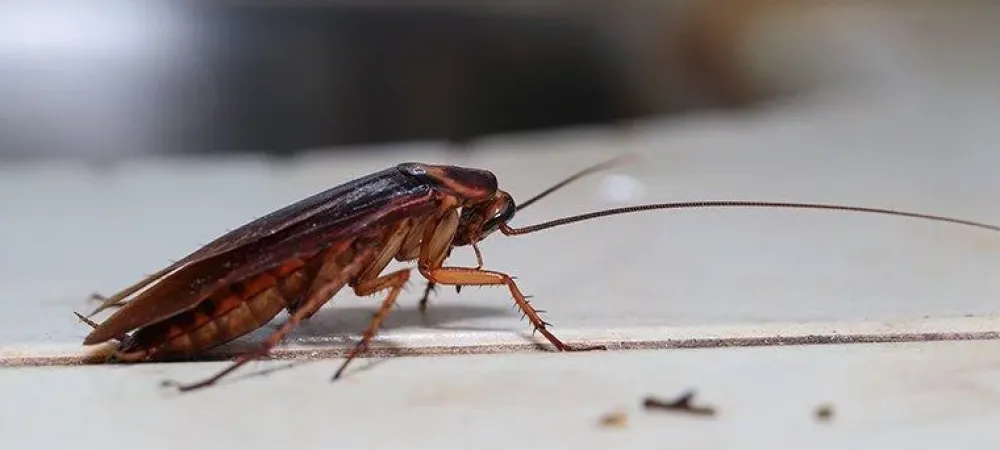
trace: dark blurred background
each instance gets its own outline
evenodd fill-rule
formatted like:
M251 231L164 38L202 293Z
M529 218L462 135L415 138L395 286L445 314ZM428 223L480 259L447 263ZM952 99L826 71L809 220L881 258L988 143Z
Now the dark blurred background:
M643 117L679 115L716 108L741 108L839 79L893 78L893 65L916 45L906 26L917 9L895 2L868 2L874 6L831 7L829 3L774 0L721 0L654 2L473 1L448 3L317 1L281 2L108 2L17 2L0 5L0 157L55 157L111 158L144 153L263 152L285 156L301 150L407 140L467 140L489 134L596 124L616 124Z

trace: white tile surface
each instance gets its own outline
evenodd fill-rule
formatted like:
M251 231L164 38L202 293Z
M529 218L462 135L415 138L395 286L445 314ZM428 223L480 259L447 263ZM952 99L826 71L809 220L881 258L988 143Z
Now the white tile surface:
M594 354L563 354L477 355L391 359L366 367L363 362L338 383L328 383L337 361L310 362L267 374L243 376L209 390L181 395L157 387L161 379L195 380L221 364L169 364L92 368L34 368L0 371L0 423L6 448L147 449L229 448L364 449L368 448L477 449L543 448L714 449L742 448L879 449L992 449L1000 436L996 423L1000 415L1000 341L985 342L618 352ZM713 405L719 413L714 419L643 411L639 405L646 395L669 398L695 388L695 403ZM625 428L608 430L597 425L602 414L621 411L628 416ZM831 404L835 415L829 423L816 422L813 411L821 404ZM245 374L286 364L270 362L253 365Z
M790 438L793 448L990 448L1000 407L996 384L1000 340L879 345L807 346L554 354L546 353L404 358L384 362L333 385L326 383L337 363L328 359L254 378L246 373L283 362L257 363L218 388L178 397L156 387L164 377L193 382L222 366L218 363L67 367L21 367L0 369L0 431L11 448L187 448L204 447L385 448L508 448L517 445L539 448L774 448ZM856 103L775 108L754 115L705 117L639 125L628 131L590 130L489 139L472 155L456 155L431 144L405 144L390 153L318 154L281 164L255 160L132 161L100 172L56 163L0 165L0 363L8 365L82 353L79 343L88 330L70 312L92 307L83 300L93 289L109 294L245 221L329 186L405 160L454 163L492 169L516 198L526 198L564 175L620 152L641 153L643 161L582 181L517 217L518 225L625 203L702 199L752 199L832 202L894 207L1000 223L996 112L987 96L968 96L958 103L932 90L925 95ZM989 337L999 332L1000 235L955 226L855 214L761 210L719 210L644 214L576 225L518 238L493 237L482 246L488 268L512 272L564 338L669 346L727 345ZM381 342L412 350L465 352L472 346L527 343L527 330L502 288L443 291L433 302L427 325L414 311L422 285L414 284L386 325ZM374 301L343 294L295 334L289 344L317 358L336 353L346 335L364 328ZM676 395L691 387L723 413L716 421L644 413L637 408L644 394ZM625 430L599 429L599 415L620 410L629 416ZM836 408L833 424L815 424L812 409L828 401ZM454 261L472 263L472 252L459 252Z
M83 300L94 290L109 294L245 221L327 187L405 160L461 164L494 170L504 187L522 200L580 168L625 151L643 154L642 161L581 181L516 217L518 225L625 203L703 199L747 199L831 202L900 208L1000 223L998 156L987 143L1000 141L982 109L955 122L946 103L936 113L874 104L869 107L834 105L816 113L788 108L745 118L720 117L635 127L629 132L590 130L490 139L474 155L451 154L432 144L402 145L388 153L317 154L284 164L253 160L132 161L102 172L52 164L12 164L0 168L0 211L5 211L0 238L0 351L4 357L77 354L87 329L70 312L93 307ZM494 236L482 245L488 268L513 273L563 337L612 341L682 341L701 336L746 337L965 332L999 332L1000 234L955 226L887 217L841 213L767 210L719 210L650 213L574 225L521 237ZM422 286L417 280L389 320L382 338L397 346L450 346L460 344L525 343L528 331L503 289L444 290L432 303L428 329L414 311ZM376 303L344 294L292 337L292 342L315 349L338 345L346 334L360 331ZM611 185L626 186L627 201L607 191ZM456 263L472 263L471 250L455 254Z

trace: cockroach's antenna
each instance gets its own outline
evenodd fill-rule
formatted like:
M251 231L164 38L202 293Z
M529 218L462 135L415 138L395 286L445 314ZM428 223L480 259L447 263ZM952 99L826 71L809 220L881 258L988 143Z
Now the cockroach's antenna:
M545 197L572 182L584 176L620 165L631 160L637 159L639 155L631 153L616 157L584 169L570 176L551 187L545 190L533 197L517 205L517 211L521 210L533 203Z
M558 219L529 226L517 228L511 227L504 223L499 224L499 228L502 233L509 236L528 234L555 227L602 217L654 210L724 207L748 207L802 209L827 210L870 213L906 217L964 225L994 231L1000 231L1000 226L967 220L935 215L902 211L889 209L829 204L772 202L758 201L742 201L723 200L719 201L697 201L651 204L617 208L582 214Z

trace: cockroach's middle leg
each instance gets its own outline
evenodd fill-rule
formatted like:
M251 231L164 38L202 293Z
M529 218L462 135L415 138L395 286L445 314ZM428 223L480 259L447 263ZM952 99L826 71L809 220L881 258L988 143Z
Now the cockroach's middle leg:
M389 288L389 293L364 332L361 339L349 353L344 361L333 377L334 380L339 379L350 362L355 359L357 355L366 350L371 340L377 332L382 322L389 313L396 301L399 294L409 278L410 269L402 269L374 279L361 281L354 289L357 296L367 296Z
M516 304L528 319L534 328L546 338L558 351L580 351L607 350L605 345L581 347L574 347L564 343L548 330L547 326L551 325L543 320L536 309L531 305L510 276L503 273L474 268L452 267L442 267L434 269L421 269L422 275L433 282L438 284L464 286L506 285L511 293Z
M425 288L424 292L418 304L419 313L425 317L429 301L429 297L432 292L436 292L436 284L432 281L428 281Z
M164 385L177 387L182 392L210 386L248 362L264 357L289 333L299 325L302 321L311 316L369 264L374 255L373 251L369 250L358 254L351 263L341 267L334 262L335 253L324 263L305 300L290 316L282 326L265 340L259 349L242 355L229 366L211 377L199 382L185 385L170 381L165 381Z

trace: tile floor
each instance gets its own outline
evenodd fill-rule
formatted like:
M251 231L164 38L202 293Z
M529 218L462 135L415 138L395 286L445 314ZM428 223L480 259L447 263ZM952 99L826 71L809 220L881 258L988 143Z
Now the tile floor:
M959 439L964 449L997 435L984 425L1000 414L1000 344L986 339L1000 333L1000 276L1000 234L952 225L861 214L770 210L711 210L651 213L578 224L521 237L494 236L482 245L487 267L512 273L564 339L660 349L581 354L519 353L396 358L355 373L336 386L326 382L336 363L327 359L258 377L238 377L216 389L177 398L157 387L162 378L197 379L220 366L217 362L129 367L22 367L82 356L80 342L88 330L70 312L91 308L84 298L92 291L113 292L243 222L329 186L408 159L489 168L516 198L525 198L576 170L619 153L640 153L640 161L585 179L518 215L520 225L578 212L642 202L714 199L833 202L898 208L1000 223L997 201L1000 134L984 109L957 121L947 104L932 111L872 104L776 109L745 117L721 116L640 124L626 130L580 130L489 139L470 155L452 154L433 144L401 144L384 152L316 153L285 164L254 160L144 160L95 171L63 163L23 163L0 166L0 309L0 360L9 367L1 370L0 427L16 448L192 448L203 444L308 448L471 448L505 448L518 445L553 448L772 448L782 436L808 448L930 448ZM526 348L531 336L503 289L441 290L424 322L414 310L423 285L414 283L386 324L377 344L417 352L457 353ZM290 338L283 351L325 356L340 352L365 324L376 303L343 293ZM637 408L643 394L675 395L690 387L725 412L715 420L646 413ZM596 418L620 407L630 416L624 429L600 429ZM710 349L719 345L805 343L838 342L845 345ZM831 424L815 424L812 408L831 401L837 410ZM229 347L236 350L265 335L267 328ZM850 341L939 341L947 341L848 345ZM455 254L456 263L474 262L470 251ZM246 373L285 362L253 364Z
M0 371L5 392L0 414L9 448L111 448L120 449L237 448L394 448L463 449L554 448L717 449L721 448L938 449L944 443L963 449L995 449L995 421L1000 420L1000 342L873 344L856 346L772 347L611 352L590 355L533 353L498 355L433 356L370 361L337 383L329 383L333 361L307 362L289 368L287 362L269 361L209 390L182 395L156 387L165 378L189 380L221 367L221 363L144 365L139 367L65 368L42 367ZM671 400L694 388L694 405L715 408L715 416L696 416L641 408L646 395ZM602 426L604 415L624 415L624 425ZM829 405L832 415L828 421L818 420L816 410Z

